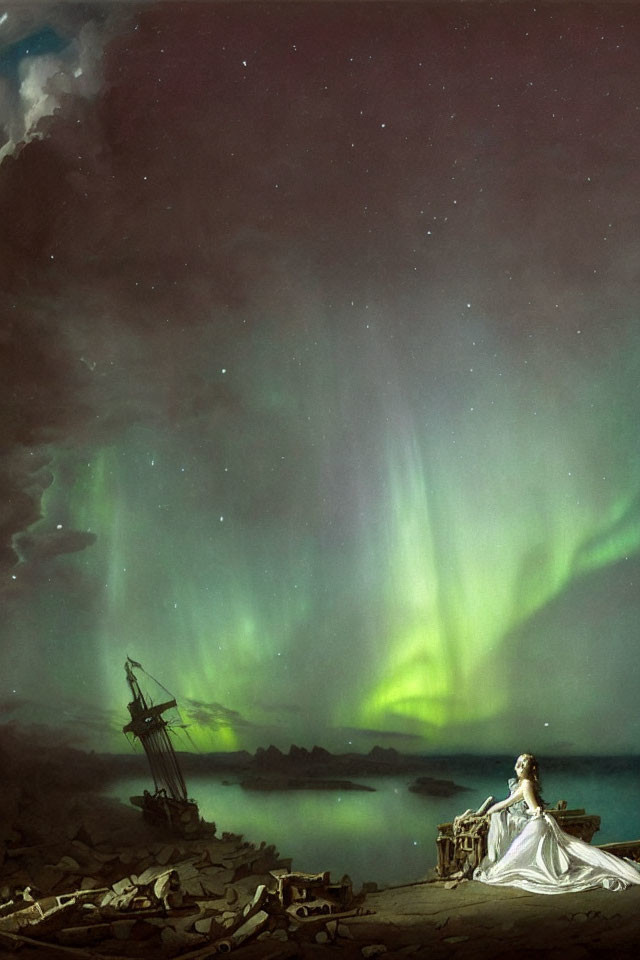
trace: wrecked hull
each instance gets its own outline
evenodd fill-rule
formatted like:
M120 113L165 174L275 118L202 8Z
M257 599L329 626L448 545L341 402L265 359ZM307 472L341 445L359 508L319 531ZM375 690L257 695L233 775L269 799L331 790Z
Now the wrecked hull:
M189 800L183 801L161 795L145 793L141 796L131 796L129 800L131 804L141 810L144 818L151 824L166 824L172 832L182 837L195 837L204 832L215 833L215 824L206 824L201 820L197 803Z
M143 795L129 798L131 803L142 810L143 816L148 822L167 825L171 831L185 837L197 836L202 828L197 805L188 795L183 775L171 740L169 723L165 718L165 713L178 710L175 698L156 704L143 691L135 671L143 672L151 682L161 687L137 662L128 657L125 666L126 679L133 697L128 706L131 721L122 728L125 735L131 735L140 742L146 754L155 788L154 794L146 790ZM215 825L210 825L209 830L215 832Z

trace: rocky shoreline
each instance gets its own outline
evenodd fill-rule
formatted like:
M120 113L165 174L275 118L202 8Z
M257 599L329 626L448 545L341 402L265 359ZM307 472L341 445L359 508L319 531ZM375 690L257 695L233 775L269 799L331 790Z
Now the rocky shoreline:
M349 895L346 903L334 903L330 914L319 896L284 906L279 893L285 876L302 885L290 862L264 841L257 845L231 833L216 837L210 824L196 840L179 840L144 822L136 810L102 796L87 794L75 797L65 821L56 821L51 839L27 846L16 828L9 835L2 868L0 919L0 957L59 958L127 960L165 958L200 960L230 952L239 960L308 960L333 956L351 960L383 956L389 960L412 957L434 960L506 960L524 949L529 956L568 960L596 957L623 958L635 956L640 938L640 887L619 893L597 890L553 897L530 894L514 889L495 889L473 882L440 882L430 878L415 884L378 890L374 882L352 895L347 877L332 886ZM327 877L318 873L311 880L322 885Z
M255 937L275 943L315 941L319 924L305 923L306 917L286 908L277 894L281 877L290 875L292 861L281 858L274 847L264 842L257 845L229 832L217 838L214 825L204 823L200 837L186 840L169 835L164 828L147 824L136 811L100 795L77 796L67 816L55 823L51 839L24 845L29 826L17 823L7 836L0 891L0 948L11 950L20 947L22 956L131 957L177 957L229 952ZM324 926L347 911L354 916L364 897L353 896L348 884L343 885L350 897L343 907L319 918Z

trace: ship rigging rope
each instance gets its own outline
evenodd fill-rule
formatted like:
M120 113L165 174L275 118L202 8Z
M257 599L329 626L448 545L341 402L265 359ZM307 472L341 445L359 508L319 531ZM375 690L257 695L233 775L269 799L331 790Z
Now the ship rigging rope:
M157 719L158 725L133 735L140 739L148 758L156 790L163 789L172 797L179 800L187 800L187 790L168 731L170 723L159 715ZM143 668L141 664L128 657L127 662L135 684L132 688L135 701L140 697L146 706L138 680L133 673L133 668L141 671L168 695L171 700L176 703L174 695ZM182 727L190 738L176 705L175 709Z
M166 788L172 797L183 800L187 798L186 787L176 761L171 742L165 729L161 729L149 733L143 740L143 745L148 756L155 785L157 789Z
M155 678L144 669L140 664L136 664L137 668L139 668L150 679L155 683L173 700L175 700L175 696Z
M188 726L183 720L179 709L176 704L175 710L178 715L179 723L175 719L163 721L169 726L173 728L177 727L183 731L196 752L200 752L199 748L189 733ZM128 657L128 662L134 667L142 671L150 679L160 687L172 700L176 700L175 695L168 690L163 684L146 671L140 663Z

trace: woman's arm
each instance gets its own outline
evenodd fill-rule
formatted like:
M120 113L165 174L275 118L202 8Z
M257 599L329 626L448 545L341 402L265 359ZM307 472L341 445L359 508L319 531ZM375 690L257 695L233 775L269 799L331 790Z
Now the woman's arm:
M504 800L494 804L487 810L485 815L489 815L509 807L516 802L522 800L524 796L523 791L523 786L521 783L511 795Z

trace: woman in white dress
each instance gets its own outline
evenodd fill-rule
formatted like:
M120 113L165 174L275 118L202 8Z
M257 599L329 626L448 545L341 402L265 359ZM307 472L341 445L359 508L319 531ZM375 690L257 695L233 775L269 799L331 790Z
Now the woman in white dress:
M509 782L511 792L508 798L490 806L484 815L491 818L487 842L487 855L474 872L473 879L484 883L503 886L515 886L534 893L552 894L581 891L597 887L604 887L611 890L622 890L633 884L640 884L640 869L630 861L624 860L569 835L560 829L554 818L542 811L537 760L530 754L521 754L514 765L517 779Z

